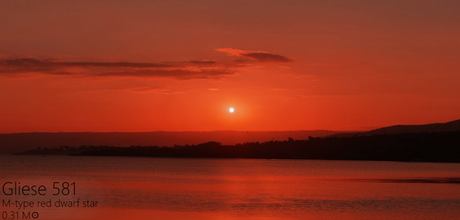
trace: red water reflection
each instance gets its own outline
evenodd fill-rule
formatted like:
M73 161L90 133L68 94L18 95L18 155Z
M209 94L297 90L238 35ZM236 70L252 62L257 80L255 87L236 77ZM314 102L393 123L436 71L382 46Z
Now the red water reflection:
M0 171L2 183L10 180L48 185L54 181L74 181L77 185L77 195L36 197L26 198L22 196L0 199L23 200L29 199L36 202L43 200L80 201L79 207L35 207L20 211L30 211L39 213L39 219L87 219L92 220L111 219L237 219L241 220L250 219L401 219L457 219L460 214L460 185L455 182L437 183L428 180L460 177L460 164L400 163L380 162L275 160L237 160L124 158L89 158L55 157L45 160L39 157L28 157L29 161L23 160L15 167L16 160L9 158L0 162L4 168L6 163L12 168ZM98 201L97 207L81 207L84 200ZM2 207L2 212L15 211L10 207ZM30 162L30 166L23 165Z

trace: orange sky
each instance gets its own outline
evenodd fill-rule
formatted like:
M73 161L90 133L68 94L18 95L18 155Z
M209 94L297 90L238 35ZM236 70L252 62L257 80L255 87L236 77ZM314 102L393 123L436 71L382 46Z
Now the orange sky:
M350 0L346 1L246 0L149 1L145 0L121 1L84 0L72 1L48 0L34 1L30 0L16 1L7 0L0 3L0 133L29 132L115 131L286 130L328 129L333 130L362 130L397 124L419 124L450 121L460 118L460 25L459 1L388 0L384 1ZM232 115L227 111L230 107L236 108Z

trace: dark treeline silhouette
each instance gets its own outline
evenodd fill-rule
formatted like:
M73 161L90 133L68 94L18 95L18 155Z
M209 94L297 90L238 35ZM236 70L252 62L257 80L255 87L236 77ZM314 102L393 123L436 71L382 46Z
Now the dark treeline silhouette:
M44 132L22 133L0 134L0 154L13 154L35 149L38 147L45 148L59 148L59 146L72 146L91 145L96 146L103 145L125 147L136 145L146 146L150 145L167 146L171 147L175 144L179 145L192 144L199 144L212 140L227 144L233 145L239 143L275 140L284 140L290 137L297 139L306 139L310 136L317 137L323 137L342 132L335 131L319 130L300 130L298 131L166 131L144 132L60 132L52 133Z
M306 140L295 140L291 138L285 141L251 142L233 145L223 145L217 142L210 142L194 145L176 145L172 147L144 146L119 147L107 146L81 146L77 148L64 147L48 149L39 149L25 152L22 154L66 154L88 156L132 156L155 157L212 158L252 158L275 159L315 159L338 160L371 160L394 161L415 161L438 162L460 162L460 131L452 132L420 133L384 134L367 136L310 138Z

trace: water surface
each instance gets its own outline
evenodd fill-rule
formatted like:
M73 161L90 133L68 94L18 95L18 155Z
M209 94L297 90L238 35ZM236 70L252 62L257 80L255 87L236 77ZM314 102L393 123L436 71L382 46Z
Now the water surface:
M361 161L282 160L240 159L182 159L160 158L106 157L38 156L19 156L1 155L0 160L0 184L17 181L24 185L44 185L48 188L46 196L6 196L2 194L2 199L40 201L75 201L80 199L79 207L36 207L20 211L39 212L39 219L144 219L148 218L163 219L457 219L460 214L460 164L448 163L416 163ZM53 182L67 182L76 184L76 194L52 196ZM82 201L98 201L97 207L82 207ZM3 212L18 211L14 208L1 207Z

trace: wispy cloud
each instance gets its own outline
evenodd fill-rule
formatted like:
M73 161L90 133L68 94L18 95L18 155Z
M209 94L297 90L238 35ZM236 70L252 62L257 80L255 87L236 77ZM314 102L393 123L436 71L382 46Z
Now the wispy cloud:
M106 72L97 74L97 76L123 76L146 77L169 77L181 80L195 79L199 79L218 78L221 76L234 74L234 71L227 70L223 69L205 70L196 71L181 69L174 69L170 70L166 69L159 69L155 70L148 69L144 70L123 71L113 72Z
M242 57L239 59L223 63L213 60L191 60L179 62L160 62L156 63L152 62L73 62L56 59L41 59L29 57L24 57L4 59L0 59L0 76L17 76L21 74L39 74L67 76L74 76L72 75L95 77L126 77L149 78L171 78L179 80L202 79L221 78L225 76L232 75L244 68L251 63L292 62L292 59L284 56L263 51L251 51L229 48L220 48L215 51L230 53L232 55Z
M147 63L125 62L69 62L58 60L48 60L32 58L16 58L0 60L0 75L11 75L21 73L36 73L52 75L82 75L103 77L104 76L131 77L168 77L182 80L195 79L218 78L221 76L234 74L235 72L227 67L216 65L217 61L207 60L188 61L171 63Z
M58 60L41 60L33 58L14 58L16 59L3 60L4 66L29 67L57 67L61 66L68 67L122 67L145 68L160 68L169 67L171 66L166 64L150 63L143 63L121 62L66 62Z
M293 59L292 59L288 57L268 52L262 51L252 51L244 50L229 48L219 48L214 50L227 53L234 56L239 56L244 58L248 58L251 60L255 60L261 62L293 62ZM236 60L239 61L243 61L241 60Z
M217 61L211 60L199 60L195 61L188 61L189 63L203 65L212 65L217 64Z
M172 89L165 88L161 88L149 86L139 86L137 87L129 87L118 89L116 90L120 90L132 93L148 93L167 94L176 94L181 93L183 92L175 91L170 90Z

